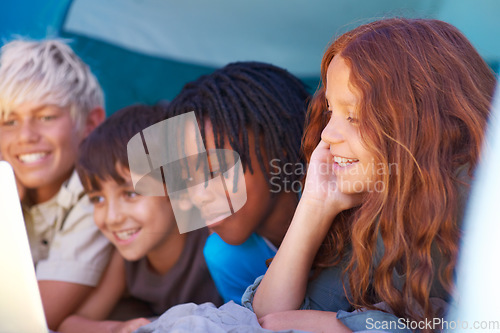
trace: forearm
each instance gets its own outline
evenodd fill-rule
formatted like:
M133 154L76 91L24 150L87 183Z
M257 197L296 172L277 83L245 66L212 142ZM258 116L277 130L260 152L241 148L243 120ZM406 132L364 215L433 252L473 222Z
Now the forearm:
M84 302L88 295L93 291L93 287L73 283L58 281L51 281L46 280L38 282L41 297L45 315L49 329L56 330L63 320L71 314L75 313L80 304Z
M58 332L63 333L84 333L107 332L112 332L115 327L122 323L117 321L99 321L91 320L81 316L76 315L72 315L64 320L62 324L58 327Z
M301 310L299 311L290 311L274 313L263 317L259 321L262 327L273 331L292 330L290 329L312 332L325 332L346 333L353 332L340 321L336 317L336 313L327 311Z
M298 309L303 301L313 260L330 227L331 222L338 212L328 209L324 209L325 202L321 200L312 200L303 196L298 206L291 224L283 241L266 274L256 292L253 302L253 309L259 318L271 313Z
M148 319L140 317L123 322L119 321L97 321L85 318L85 317L74 315L75 316L68 317L59 328L59 333L66 333L70 332L81 333L93 333L97 332L112 333L132 333L140 327L151 323Z

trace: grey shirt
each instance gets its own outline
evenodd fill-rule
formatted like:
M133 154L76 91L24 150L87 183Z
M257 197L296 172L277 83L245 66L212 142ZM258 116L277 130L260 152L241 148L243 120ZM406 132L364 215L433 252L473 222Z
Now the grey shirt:
M134 262L125 261L126 278L127 286L130 295L148 303L155 314L161 314L173 306L179 304L192 302L198 304L206 302L211 302L218 306L222 304L221 298L218 293L207 267L203 254L203 249L208 233L208 228L202 228L188 233L185 245L180 257L176 264L163 276L151 271L146 257Z

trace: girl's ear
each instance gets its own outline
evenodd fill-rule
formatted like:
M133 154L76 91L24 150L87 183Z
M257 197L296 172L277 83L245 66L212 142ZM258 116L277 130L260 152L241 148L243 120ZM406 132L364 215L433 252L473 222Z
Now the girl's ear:
M96 127L104 121L106 115L104 109L101 107L96 107L90 111L88 115L85 123L83 137L85 137L89 135Z

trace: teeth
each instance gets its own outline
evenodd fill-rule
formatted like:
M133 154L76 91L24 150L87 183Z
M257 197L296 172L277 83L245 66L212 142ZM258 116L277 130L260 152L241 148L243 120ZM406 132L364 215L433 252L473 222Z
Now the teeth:
M139 229L130 229L132 230L127 230L113 233L121 240L125 240L129 239L132 235L139 231Z
M333 157L335 164L336 162L339 166L343 167L347 166L359 161L358 159L352 159L336 156Z
M21 162L26 163L31 163L36 162L40 160L45 157L48 153L44 152L39 152L41 153L37 153L23 154L18 156L18 158Z

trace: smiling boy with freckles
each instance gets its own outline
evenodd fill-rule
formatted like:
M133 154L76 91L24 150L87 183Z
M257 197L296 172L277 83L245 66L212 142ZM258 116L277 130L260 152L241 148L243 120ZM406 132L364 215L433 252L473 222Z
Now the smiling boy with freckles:
M78 145L105 117L103 106L103 94L97 81L86 64L82 62L65 43L55 40L32 42L18 40L5 44L1 49L0 69L0 155L11 164L14 170L23 208L30 245L45 313L49 328L55 330L66 316L74 311L98 282L109 259L111 247L109 243L96 227L92 218L92 208L74 169Z

